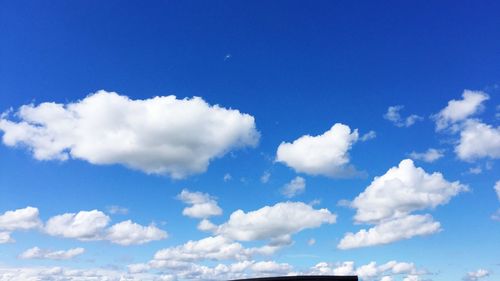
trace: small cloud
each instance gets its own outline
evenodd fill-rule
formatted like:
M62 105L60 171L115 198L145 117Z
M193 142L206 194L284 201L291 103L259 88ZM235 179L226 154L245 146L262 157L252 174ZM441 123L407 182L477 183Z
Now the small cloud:
M475 175L483 173L482 172L482 168L479 166L475 166L477 167L473 167L469 168L468 173L471 174L475 174Z
M360 140L363 142L373 139L376 137L376 132L372 130L367 133L361 136Z
M306 186L306 182L304 178L298 176L291 180L292 181L285 185L283 189L282 190L282 194L286 197L290 198L295 196L303 192L304 192Z
M228 55L227 53L224 57L224 61L226 61L232 58L232 55L228 53Z
M431 148L427 150L427 151L419 153L414 151L409 154L410 158L411 158L415 160L422 160L422 161L430 163L435 161L443 157L444 155L443 150L433 149L435 148Z
M350 201L346 199L342 199L337 202L337 206L342 207L350 207L351 201Z
M232 178L232 176L228 173L226 173L223 178L223 181L226 182L230 181Z
M267 183L269 181L271 174L271 173L267 171L261 176L260 181L263 183Z
M418 121L424 120L423 119L423 117L413 114L405 118L401 117L400 111L405 107L402 105L397 105L393 106L389 106L386 113L383 115L384 119L391 121L395 126L400 127L409 127L413 125Z
M110 205L112 206L108 206L107 209L108 213L118 215L124 215L128 214L129 210L127 208L116 205Z
M308 240L307 244L310 246L314 245L316 242L317 241L313 238L312 238Z

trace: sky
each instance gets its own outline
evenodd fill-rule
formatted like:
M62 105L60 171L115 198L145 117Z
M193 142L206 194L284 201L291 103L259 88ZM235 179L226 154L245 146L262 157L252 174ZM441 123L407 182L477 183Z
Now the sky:
M418 281L431 280L500 281L500 27L499 2L452 1L158 1L0 1L0 280L224 280L262 276L295 275L358 275L362 281Z

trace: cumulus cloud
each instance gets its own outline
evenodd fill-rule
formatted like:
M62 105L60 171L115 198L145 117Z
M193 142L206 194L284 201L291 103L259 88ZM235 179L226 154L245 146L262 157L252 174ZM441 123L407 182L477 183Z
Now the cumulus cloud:
M80 255L85 252L85 248L74 248L66 250L51 251L51 250L42 249L38 247L34 247L29 249L28 249L19 255L19 258L24 259L40 259L63 260L68 260Z
M496 159L500 158L500 127L496 127L473 120L468 120L465 125L464 129L460 133L460 139L458 144L455 148L455 152L460 159L467 161L472 161L481 158L487 158Z
M387 120L391 121L395 126L400 127L409 127L413 125L418 121L423 120L423 117L413 114L404 118L401 116L400 111L405 107L402 105L395 105L397 106L392 106L388 107L387 111L384 115L383 117Z
M474 115L483 109L483 102L489 99L489 97L485 92L479 91L464 90L461 100L450 100L447 106L438 113L432 116L436 123L436 130L439 131L447 128Z
M152 241L161 240L167 238L167 232L160 229L153 225L145 226L140 225L131 221L132 220L128 220L116 224L110 227L106 232L105 239L117 244L128 246L129 245L137 245L147 243Z
M222 209L218 205L214 198L207 193L195 192L191 192L185 189L176 197L180 200L187 204L191 205L190 207L186 207L183 211L183 215L195 218L207 218L213 216L217 216L222 214Z
M81 211L77 213L67 213L50 218L45 225L45 232L50 235L76 239L84 241L97 240L106 240L116 244L125 245L142 244L153 241L167 238L167 233L153 225L145 226L140 225L129 220L118 223L108 227L111 219L101 211L95 210L89 211Z
M376 224L373 228L367 230L363 229L356 233L347 233L338 245L339 249L345 249L385 244L419 235L427 235L440 231L440 223L434 221L430 215L411 215L412 212L427 209L433 209L438 206L448 203L450 199L460 193L469 189L458 181L450 182L445 179L441 173L436 172L431 174L427 173L421 168L415 166L412 160L406 159L401 161L398 167L393 167L380 177L375 177L371 184L351 202L350 206L356 209L355 220L359 223Z
M296 171L312 175L322 175L332 177L342 177L351 176L356 173L353 167L349 165L349 151L354 143L358 142L358 130L353 131L346 125L337 123L322 135L315 136L305 135L297 139L291 143L283 142L278 146L276 161L281 162L292 168Z
M485 269L479 269L477 270L472 272L468 272L463 278L464 281L476 281L482 278L486 277L490 275L489 271Z
M93 164L119 164L148 173L169 175L174 178L182 178L188 175L204 172L212 159L222 156L231 149L256 145L259 139L253 116L241 113L236 110L208 104L202 98L178 99L174 96L163 96L140 100L134 100L116 93L101 90L79 101L66 104L48 102L37 105L22 105L16 113L17 120L10 119L4 114L0 119L0 130L4 132L3 139L4 144L11 146L23 145L29 149L37 160L66 160L70 158L85 160Z
M207 219L202 219L204 220L201 220L197 227L199 230L204 231L210 232L214 232L217 230L217 226L211 222L211 221Z
M423 152L416 152L414 151L409 154L410 157L415 160L421 160L425 162L431 163L443 157L444 155L443 150L433 149L435 148L429 148L427 151Z
M8 243L12 243L16 241L15 240L11 238L10 233L11 232L0 232L0 244Z
M11 211L7 211L0 216L0 230L12 231L17 230L26 230L38 228L42 226L42 224L39 218L39 210L36 208L28 206L28 207Z
M218 227L217 233L224 236L236 240L247 241L273 239L279 237L285 237L308 228L316 228L326 223L331 224L336 223L336 215L331 213L328 209L315 209L308 205L301 202L283 202L270 206L266 206L260 209L246 213L242 210L238 210L232 213L228 221Z
M439 232L441 230L439 222L435 222L430 215L409 215L398 218L395 218L381 221L375 226L367 230L363 229L356 233L348 233L343 237L338 246L339 249L347 249L379 245L391 243L399 240L412 238L412 237L417 236L428 235Z
M286 197L290 198L295 196L305 191L306 185L306 181L304 178L297 176L284 186L282 190L282 194Z

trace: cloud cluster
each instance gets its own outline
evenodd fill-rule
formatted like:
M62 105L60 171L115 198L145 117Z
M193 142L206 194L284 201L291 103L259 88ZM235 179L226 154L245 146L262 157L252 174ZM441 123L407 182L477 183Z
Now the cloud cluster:
M306 181L304 178L297 176L284 186L281 192L286 197L290 198L295 196L305 191L306 185Z
M413 114L404 118L401 116L400 111L405 107L402 105L395 105L397 106L392 106L388 107L387 111L383 116L385 119L391 121L395 126L400 127L409 127L413 125L418 121L422 120L424 119L420 116Z
M24 259L39 259L62 260L68 260L80 255L85 252L85 248L74 248L66 250L50 251L51 250L42 249L38 247L34 247L29 249L28 249L19 255L19 258Z
M255 146L260 138L256 128L254 118L250 115L241 113L237 110L224 108L217 105L212 106L199 97L188 99L178 99L174 96L163 96L140 100L133 100L115 93L101 90L77 102L62 104L50 102L42 103L36 106L32 104L21 106L16 113L17 120L10 119L4 114L0 119L0 130L4 132L3 141L8 146L25 145L37 160L66 160L70 158L81 159L94 164L119 164L148 173L169 175L174 178L182 178L188 175L204 172L213 158L220 157L233 148Z
M14 242L14 239L11 238L11 232L18 230L27 230L40 228L42 226L42 222L39 218L39 210L36 208L28 206L28 207L11 211L7 211L0 216L0 244Z
M358 141L359 136L357 130L352 131L347 125L337 123L323 134L316 136L304 135L290 143L282 142L277 149L276 161L281 162L298 172L314 175L322 175L332 177L341 177L352 176L355 172L354 168L349 165L349 151L354 143Z
M212 216L217 216L222 214L222 209L218 205L214 198L207 193L197 192L191 192L185 189L176 197L180 200L187 204L191 205L190 207L186 207L183 211L183 215L190 217L197 218L201 218L205 219Z
M441 173L428 174L421 168L416 167L411 159L405 159L396 167L391 168L383 175L375 178L369 186L351 202L350 206L356 209L355 220L359 223L375 224L375 226L368 230L363 229L356 233L347 233L338 245L339 249L345 249L383 244L410 238L414 236L431 234L440 231L440 224L434 221L430 215L411 215L412 212L427 209L433 209L438 206L448 203L450 199L459 193L468 190L466 186L457 181L451 183L445 179Z

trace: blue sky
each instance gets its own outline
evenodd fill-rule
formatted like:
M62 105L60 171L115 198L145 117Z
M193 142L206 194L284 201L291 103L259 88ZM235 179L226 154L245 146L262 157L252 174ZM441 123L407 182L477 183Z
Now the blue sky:
M0 1L0 112L0 136L0 280L25 280L29 277L53 280L91 280L90 275L117 280L217 280L253 276L295 274L359 274L363 280L497 280L500 276L500 182L500 116L499 3L395 1L381 3L354 1L273 1L252 3L239 1L154 1L146 4L118 1Z

